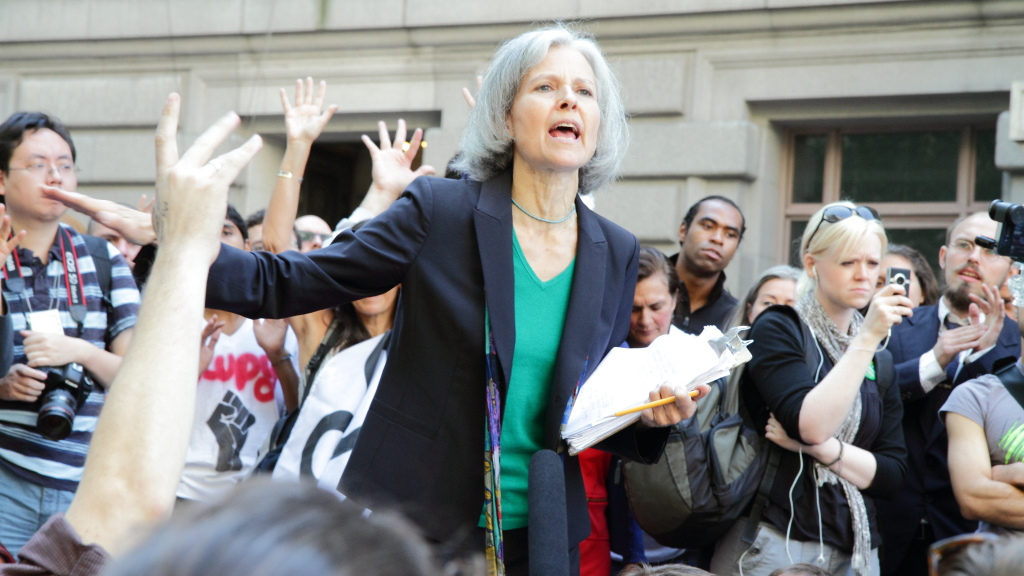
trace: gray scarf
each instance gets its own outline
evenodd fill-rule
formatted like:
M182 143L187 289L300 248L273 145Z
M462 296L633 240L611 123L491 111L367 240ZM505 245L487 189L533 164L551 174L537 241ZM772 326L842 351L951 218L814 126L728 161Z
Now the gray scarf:
M869 574L870 542L870 528L864 499L858 488L819 462L814 462L814 476L817 486L838 483L842 488L850 509L854 539L854 546L851 558L851 564L854 571L858 576L863 576ZM811 329L813 334L833 362L837 363L847 348L851 339L859 331L864 319L860 312L854 311L848 334L842 334L834 322L825 312L812 289L805 292L800 298L796 306L799 315ZM861 393L857 393L843 422L834 437L851 446L858 431L862 413Z

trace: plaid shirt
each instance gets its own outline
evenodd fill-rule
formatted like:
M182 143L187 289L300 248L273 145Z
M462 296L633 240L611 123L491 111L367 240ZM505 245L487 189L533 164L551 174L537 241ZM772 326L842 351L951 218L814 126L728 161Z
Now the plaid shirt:
M61 224L58 237L50 247L48 264L44 266L37 256L22 248L17 248L25 287L25 292L12 293L5 284L3 293L14 330L14 363L26 363L20 331L29 329L27 318L30 303L32 311L59 310L65 335L83 339L105 350L117 336L135 325L140 296L127 263L112 245L107 245L111 268L110 294L105 296L98 282L95 265L83 238L71 228ZM86 454L104 398L104 391L97 385L77 414L71 435L60 441L52 441L36 432L37 404L12 401L0 401L0 463L20 477L42 486L64 490L75 490L80 479ZM70 315L64 267L59 238L69 231L75 249L85 295L87 314L81 326Z

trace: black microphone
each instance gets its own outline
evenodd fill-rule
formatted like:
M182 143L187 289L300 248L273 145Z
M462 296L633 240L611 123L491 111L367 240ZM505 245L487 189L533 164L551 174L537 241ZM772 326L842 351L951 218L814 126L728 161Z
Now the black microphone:
M529 509L528 541L529 555L529 574L541 576L568 576L570 568L565 483L563 464L562 459L554 451L546 449L537 452L532 456L529 473L528 503Z

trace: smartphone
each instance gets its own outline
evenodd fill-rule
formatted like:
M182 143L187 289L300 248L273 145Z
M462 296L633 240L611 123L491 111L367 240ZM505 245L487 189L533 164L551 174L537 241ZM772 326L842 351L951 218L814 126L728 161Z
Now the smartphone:
M909 294L909 284L911 277L911 270L905 268L893 267L888 267L886 273L886 283L900 285L904 290L904 294Z

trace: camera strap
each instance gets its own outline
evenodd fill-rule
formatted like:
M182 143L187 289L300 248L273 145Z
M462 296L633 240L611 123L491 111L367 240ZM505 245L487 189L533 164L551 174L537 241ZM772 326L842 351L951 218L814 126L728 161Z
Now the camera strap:
M65 285L69 313L81 332L87 313L87 303L84 288L84 280L79 264L77 252L70 232L62 227L58 229L57 237L62 258L61 262L64 272L63 276ZM7 260L3 271L8 291L21 294L20 301L25 303L26 310L22 310L23 314L33 313L29 295L28 295L17 248L15 248Z

